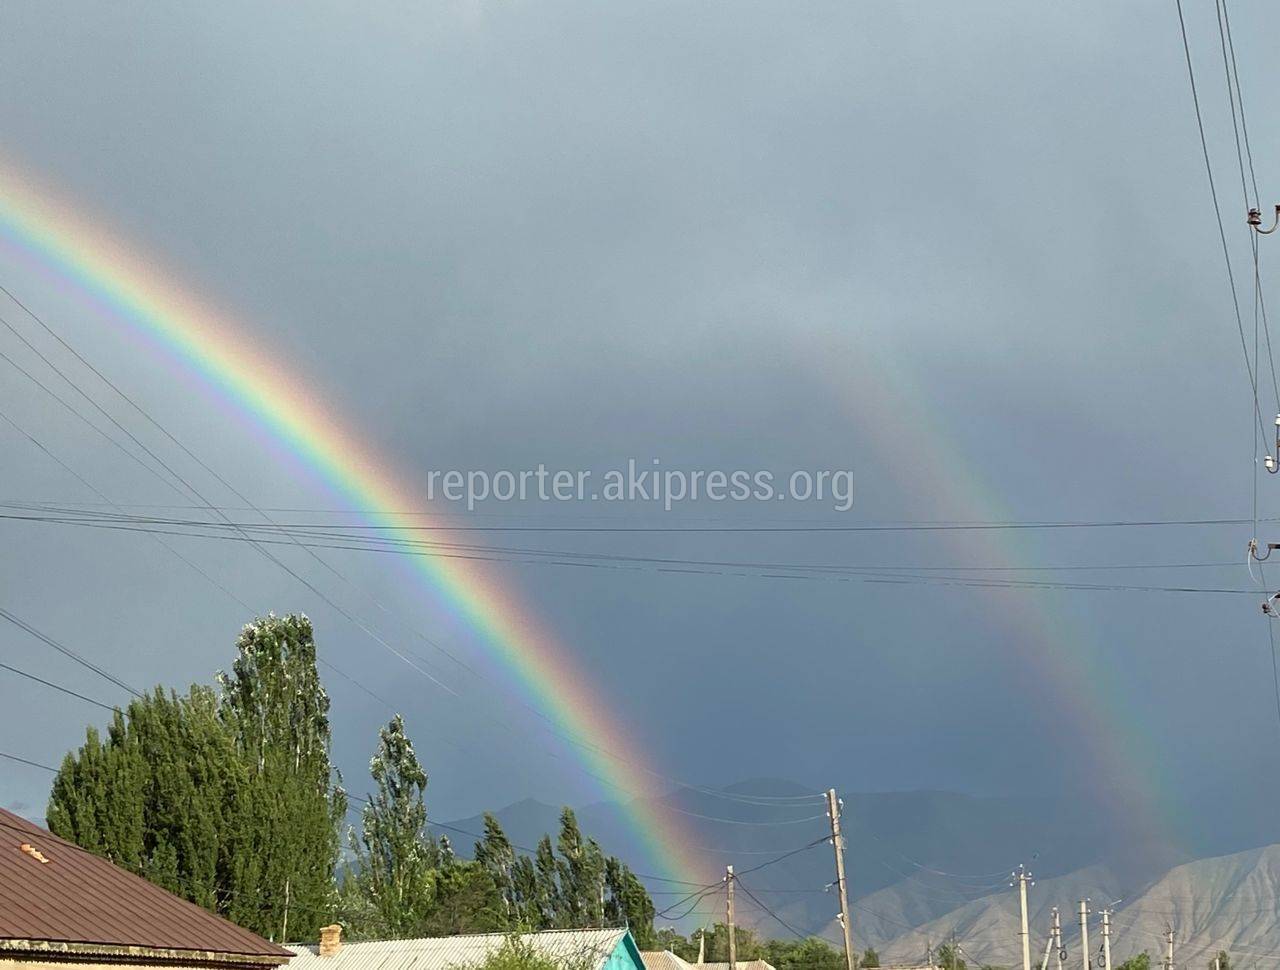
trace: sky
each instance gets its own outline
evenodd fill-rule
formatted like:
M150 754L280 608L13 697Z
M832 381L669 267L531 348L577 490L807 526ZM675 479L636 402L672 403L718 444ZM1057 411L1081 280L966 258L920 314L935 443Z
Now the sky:
M1174 7L1165 2L1022 8L1005 4L669 3L614 5L566 2L221 5L10 3L0 13L0 157L244 326L423 493L433 469L623 468L629 459L682 469L852 469L857 496L847 512L826 503L483 503L476 511L431 505L469 525L679 527L1249 518L1253 483L1252 405L1205 178ZM1217 827L1246 844L1280 839L1265 807L1276 799L1280 727L1261 595L1136 589L1007 589L493 562L484 570L518 595L573 656L575 675L665 777L718 785L764 775L812 786L1040 794L1153 807L1172 831ZM311 591L236 543L175 538L201 575L147 537L11 520L0 525L0 604L134 685L204 683L229 662L246 610L308 613L322 651L403 712L431 776L430 813L453 818L527 797L573 805L637 793L602 789L513 696L471 629L384 554L329 553L343 583L294 551L280 553L356 616L407 643L424 634L487 672L456 698L414 673ZM1248 590L1247 525L978 532L483 533L479 542L592 554L723 561L1007 568L1174 563L1181 568L1017 573L1052 583ZM162 356L11 250L0 250L0 280L258 505L330 512L342 504L275 443ZM0 408L122 506L182 503L8 368L0 379ZM1213 7L1195 0L1187 20L1237 278L1244 279L1247 242ZM0 680L2 750L54 765L103 712L10 675ZM1231 11L1263 208L1270 208L1280 117L1264 97L1280 79L1265 40L1277 24L1262 3ZM0 428L4 502L93 503L94 495L10 428ZM331 680L336 758L355 791L388 710L348 682ZM7 662L113 704L121 693L14 628L0 631ZM0 771L0 804L41 815L49 774L12 764ZM1278 480L1261 476L1260 513L1276 515ZM0 330L0 350L36 367L16 337Z

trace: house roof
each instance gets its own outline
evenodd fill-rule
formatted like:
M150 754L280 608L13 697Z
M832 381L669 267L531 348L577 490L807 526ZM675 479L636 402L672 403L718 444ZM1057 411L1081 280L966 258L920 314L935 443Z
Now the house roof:
M500 948L508 938L507 934L496 933L432 938L344 943L335 955L319 957L317 945L288 945L295 955L288 970L450 970L475 965ZM581 960L590 968L602 967L608 959L630 935L626 929L586 929L546 931L521 935L521 939L542 955L559 960ZM638 956L633 944L630 949Z
M669 950L662 951L645 951L641 953L646 970L701 970L728 970L729 964L725 962L696 964L685 960ZM735 963L738 970L776 970L764 960L740 960Z
M278 964L290 958L290 952L146 881L10 812L0 809L0 951L58 951L74 953L117 955L119 948L143 948L133 955L159 957L181 955L207 962Z
M642 951L641 956L646 970L688 970L692 965L668 949L659 951Z

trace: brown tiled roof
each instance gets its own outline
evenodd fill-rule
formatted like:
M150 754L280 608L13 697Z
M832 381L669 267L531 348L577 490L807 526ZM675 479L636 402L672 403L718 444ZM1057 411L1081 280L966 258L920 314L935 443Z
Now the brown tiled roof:
M23 948L18 941L31 941L38 950L64 944L77 951L135 946L157 951L187 951L201 954L201 960L242 962L251 957L263 964L280 963L292 953L84 850L7 811L0 809L0 949Z

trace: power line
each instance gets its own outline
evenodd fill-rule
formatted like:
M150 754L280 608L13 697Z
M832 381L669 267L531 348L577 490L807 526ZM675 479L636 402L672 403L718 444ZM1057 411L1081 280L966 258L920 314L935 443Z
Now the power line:
M1217 226L1230 287L1232 303L1252 394L1253 404L1261 438L1265 448L1267 439L1258 399L1257 381L1248 351L1232 264L1230 258L1206 137L1181 0L1175 0L1187 70L1190 84L1197 127Z
M86 401L206 508L235 527L200 491L129 430L9 322L4 316L0 314L0 323ZM293 578L376 642L445 691L453 693L452 688L415 663L313 584L251 538L243 529L239 529L251 546L263 556ZM138 405L56 333L35 313L0 283L0 290L32 319L129 404L145 416L170 439L217 478L216 474L191 453Z
M252 538L245 528L234 523L200 492L122 425L4 318L0 316L0 322L51 369L159 465L185 487L192 497L232 527L262 555L291 576L399 659L453 696L459 696L452 688L412 661L383 638L264 548L262 542ZM241 500L249 501L212 468L204 462L55 331L37 314L0 283L0 290L42 329L186 454ZM545 724L550 733L573 745L595 751L626 763L635 764L624 757L592 743L560 731L544 712L520 700L520 705L533 713ZM487 679L415 628L414 633L428 644L480 678ZM268 516L249 503L265 519L300 547L305 546L286 529L282 529ZM312 551L311 556L348 584L355 585ZM616 782L589 771L586 772L612 788L620 788ZM679 779L672 779L642 765L642 769L652 775L680 784ZM507 730L516 731L504 719L496 718ZM386 612L384 607L374 598L374 603ZM119 446L108 434L108 439ZM172 483L161 479L172 488Z
M44 679L32 673L4 663L0 663L0 668L43 685L52 689L84 701L106 710L114 712L120 709L116 706L107 704L58 684Z
M314 525L303 528L290 527L290 535L319 539L330 539L344 544L325 547L357 551L383 551L382 546L434 552L451 550L536 556L575 557L592 560L645 563L660 565L694 565L714 567L775 569L823 572L868 571L969 572L1079 571L1239 567L1239 560L1120 563L1089 563L992 565L889 563L822 563L778 561L701 559L685 557L656 557L557 549L502 546L434 540L397 538L374 535L353 536L328 526ZM229 528L273 535L284 527L269 528L250 523L227 524L198 519L143 515L121 512L114 514L63 504L19 502L0 502L0 508L14 510L13 518L49 523L88 526L106 523L137 526L143 528L166 526L195 531L181 533L196 536L206 535L202 530L214 530L218 537ZM375 544L371 548L357 543Z
M0 607L0 617L6 620L75 662L136 697L142 697L141 693L104 669L40 631L2 607Z
M1245 595L1256 595L1256 590L1215 586L1159 585L1049 581L927 572L923 574L892 567L882 568L853 566L777 565L771 569L748 563L721 563L717 561L681 560L657 560L653 558L527 549L511 555L489 547L453 547L445 543L432 546L432 557L461 560L579 568L614 569L651 567L651 571L719 575L742 575L775 580L940 585L983 588L1088 590ZM153 525L100 520L78 520L60 516L2 513L0 519L76 526L110 531L145 532L229 541L247 541L256 546L297 544L289 541L190 530L217 527L216 523L195 523L189 527L168 529ZM372 546L318 544L323 548L420 556L421 552ZM1178 568L1218 566L1226 563L1171 564Z
M11 761L55 773L57 773L58 769L49 765L27 759L4 752L0 751L0 757Z
M747 896L776 921L799 939L806 939L806 934L802 933L785 920L755 896L749 888L741 882L740 878L735 876L735 883Z

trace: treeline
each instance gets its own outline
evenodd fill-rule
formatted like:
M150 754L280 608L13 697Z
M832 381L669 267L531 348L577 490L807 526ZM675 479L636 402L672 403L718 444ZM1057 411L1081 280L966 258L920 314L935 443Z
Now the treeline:
M628 924L641 946L652 946L654 907L645 889L628 867L581 833L572 811L564 809L557 838L543 837L533 857L517 852L491 814L470 860L457 857L448 838L431 836L424 802L428 779L398 716L381 730L370 768L375 790L360 806L358 827L347 824L350 802L331 760L330 703L318 674L312 624L303 616L268 617L246 626L237 640L235 661L214 687L195 685L184 695L158 688L115 713L104 737L91 726L83 746L65 757L53 784L46 816L51 831L267 938L313 941L320 927L337 920L354 939Z

